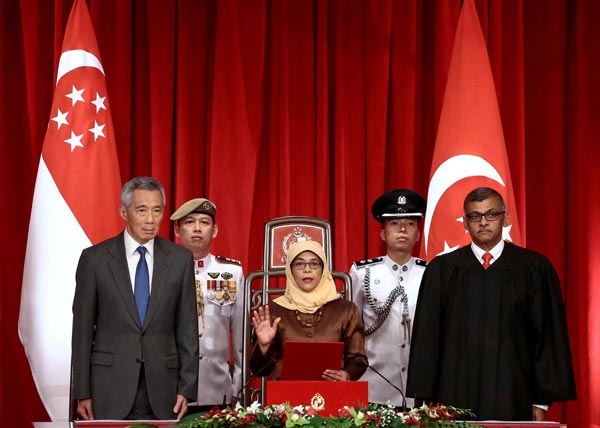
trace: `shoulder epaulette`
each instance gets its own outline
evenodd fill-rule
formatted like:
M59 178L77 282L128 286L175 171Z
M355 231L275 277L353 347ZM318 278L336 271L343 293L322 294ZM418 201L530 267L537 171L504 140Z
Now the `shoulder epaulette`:
M354 265L358 268L367 266L383 262L383 257L378 257L376 258L363 260L354 262Z
M215 256L216 259L220 262L230 264L235 264L241 266L241 261L225 257L221 256Z
M416 258L415 260L415 264L421 266L426 267L428 263L427 261L422 259Z

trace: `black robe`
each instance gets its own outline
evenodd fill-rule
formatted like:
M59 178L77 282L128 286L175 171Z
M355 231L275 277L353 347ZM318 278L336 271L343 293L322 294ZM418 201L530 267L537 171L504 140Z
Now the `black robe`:
M431 402L471 409L479 420L532 420L532 404L547 404L576 398L573 372L560 285L556 273L547 257L507 242L501 255L486 271L468 246L435 258L428 266L422 279L415 317L406 394Z

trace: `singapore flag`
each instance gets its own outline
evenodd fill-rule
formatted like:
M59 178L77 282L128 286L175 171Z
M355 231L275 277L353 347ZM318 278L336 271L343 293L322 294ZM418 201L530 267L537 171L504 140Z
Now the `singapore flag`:
M494 188L503 196L510 216L510 222L503 232L503 238L521 245L521 237L497 99L486 46L473 0L466 0L463 4L456 32L432 164L426 216L424 223L421 257L430 259L439 254L451 251L469 243L470 237L462 224L463 200L469 191L482 186Z
M38 170L32 206L23 279L19 323L19 334L27 355L37 389L51 420L69 420L70 357L71 351L72 305L75 285L75 270L82 249L116 234L123 226L118 214L120 177L104 72L85 0L75 0L66 28L57 74L55 94Z

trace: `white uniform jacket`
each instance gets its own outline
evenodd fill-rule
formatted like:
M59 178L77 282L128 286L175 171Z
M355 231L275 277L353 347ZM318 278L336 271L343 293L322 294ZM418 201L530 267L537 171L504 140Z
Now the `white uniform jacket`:
M423 260L413 257L404 265L398 265L388 256L355 262L350 269L353 289L353 300L361 312L366 331L373 326L378 317L368 299L369 291L372 298L373 306L380 308L385 306L386 301L395 288L402 285L406 295L410 322L410 327L406 329L402 323L404 304L400 293L391 306L387 318L374 332L366 336L365 347L370 366L379 372L404 393L406 386L410 348L410 338L421 279L427 262ZM360 380L369 381L369 401L382 404L389 402L396 406L402 405L402 395L369 367ZM407 405L412 407L414 400L407 398Z
M230 404L233 396L238 395L241 385L242 344L243 334L243 295L244 277L241 262L210 254L203 259L194 261L198 315L199 350L198 397L195 405L215 405ZM230 369L230 355L233 355L233 378ZM230 342L232 347L230 352Z

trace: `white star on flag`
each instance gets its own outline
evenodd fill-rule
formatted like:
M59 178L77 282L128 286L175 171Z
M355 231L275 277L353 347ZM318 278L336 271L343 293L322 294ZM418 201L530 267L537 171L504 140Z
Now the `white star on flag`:
M451 248L445 240L444 243L444 250L439 253L436 255L440 255L448 253L453 251L459 248L459 245L457 245L452 247Z
M83 148L83 143L82 145L81 140L83 136L83 134L79 135L76 135L72 130L71 133L71 137L63 141L70 145L71 147L71 152L73 152L75 148L75 147L79 147Z
M96 106L96 113L98 113L100 109L102 109L106 110L106 108L104 104L104 101L106 97L100 97L100 96L97 92L96 95L96 99L90 102Z
M98 137L98 136L105 137L103 130L105 126L106 125L100 125L96 122L98 121L94 121L94 128L90 128L89 131L94 134L94 141L96 141Z
M76 89L75 85L73 85L71 93L65 95L66 97L71 98L72 102L72 106L76 106L75 105L78 101L83 102L84 102L82 95L85 89L81 89L81 90Z
M60 109L58 109L58 111L57 116L51 119L52 120L58 123L57 124L58 129L60 129L62 124L68 125L66 118L69 112L62 113Z
M87 136L87 134L77 132L83 128L79 125L84 125L93 136L93 141L96 142L100 136L106 138L105 129L106 125L107 101L107 96L100 96L101 92L97 91L92 81L83 80L84 86L76 84L63 85L72 87L71 92L64 96L70 99L72 103L61 102L57 99L54 103L58 102L57 115L50 119L58 124L56 129L62 131L57 134L61 141L69 144L71 154L78 148L85 149L85 145L91 140L91 136ZM95 94L95 99L87 102L82 95L86 90ZM77 128L65 126L63 129L62 125L71 125L67 119L69 115L71 121L78 124ZM93 120L93 127L89 127ZM102 124L98 123L99 119Z
M513 242L513 240L510 235L512 224L507 225L509 226L504 226L503 228L502 235L502 239L504 240L508 240L512 242Z

